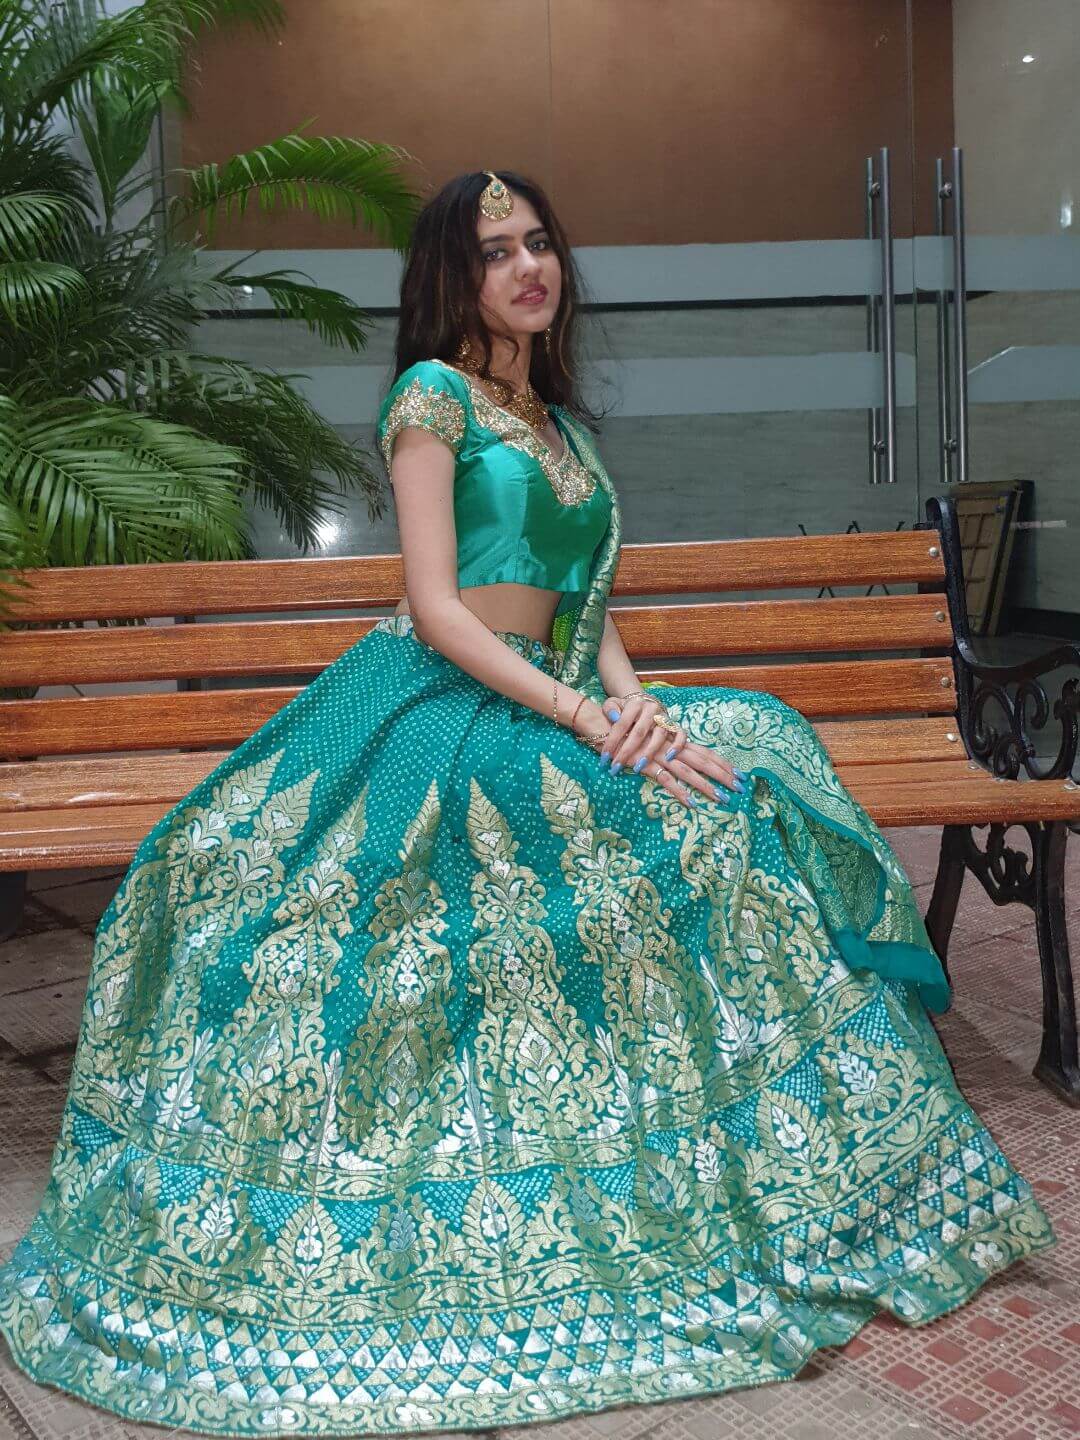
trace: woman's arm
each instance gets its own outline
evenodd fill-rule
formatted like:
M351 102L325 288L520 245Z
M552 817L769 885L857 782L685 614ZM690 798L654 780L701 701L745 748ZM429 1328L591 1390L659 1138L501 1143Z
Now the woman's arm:
M461 602L457 581L457 541L453 507L454 455L443 439L418 426L405 426L394 440L390 473L394 493L408 599L416 636L483 684L551 719L553 715L553 685L557 694L559 724L567 727L582 693L556 681L511 648ZM609 728L599 705L586 697L577 713L574 731L588 734Z
M605 623L597 658L597 669L607 695L623 696L634 690L640 689L641 685L626 651L611 612L609 608L605 612Z

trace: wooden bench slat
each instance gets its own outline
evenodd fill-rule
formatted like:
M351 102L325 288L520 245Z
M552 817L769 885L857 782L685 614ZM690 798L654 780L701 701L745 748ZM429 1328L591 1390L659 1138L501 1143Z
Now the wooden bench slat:
M173 802L141 805L79 807L63 810L38 810L19 813L0 813L0 871L20 869L47 869L128 864L142 838L171 807Z
M675 594L832 586L837 588L867 585L943 582L945 569L938 535L908 530L797 537L768 537L720 541L623 544L613 590L615 594Z
M896 782L886 779L868 784L853 772L845 772L843 778L853 794L881 826L970 824L1075 818L1080 808L1080 794L1062 781L1000 781L984 773L969 772L964 778L934 785L927 780Z
M144 755L135 766L122 764L116 756L36 761L15 761L0 766L0 811L67 808L87 806L108 807L180 800L215 767L233 753L229 748L185 753Z
M674 670L639 670L639 678L668 684L715 686L771 693L812 719L824 716L902 715L910 712L948 714L955 710L956 700L952 661L946 654L938 658L814 662Z
M376 619L331 618L77 630L0 634L0 659L5 685L95 683L115 681L275 674L285 672L318 673L374 628ZM915 595L821 600L726 602L668 606L613 607L611 612L630 657L713 657L948 648L952 632L939 596Z
M147 585L148 567L119 565L17 571L28 587L16 593L18 619L47 622L88 619L393 606L404 594L404 574L400 552L377 555L154 564L152 585ZM783 537L705 542L630 543L623 546L612 593L623 595L940 582L945 574L937 536L923 532L893 531L791 538Z
M237 746L285 705L305 692L305 687L266 687L262 689L110 696L63 700L8 701L0 705L0 756L9 757L116 752L118 736L122 736L125 751L168 749L185 746ZM847 760L861 755L865 760L952 758L957 752L955 722L950 716L932 719L823 721L818 728Z
M820 722L814 726L836 766L841 768L854 762L865 768L896 762L922 762L962 758L965 754L954 717L929 717L873 720L841 720Z
M890 767L839 766L840 777L880 826L894 826L1065 819L1076 816L1080 796L1063 782L999 782L986 774L967 771L943 784L933 775L918 781L893 779ZM78 806L0 813L0 870L127 863L145 834L183 795L150 803ZM883 778L867 785L862 776L876 767ZM207 761L204 774L214 767L207 757L199 757Z
M360 639L378 622L345 618L273 621L27 632L0 636L0 670L7 685L60 685L289 674L318 674ZM808 715L901 713L918 709L939 713L954 709L952 663L946 654L937 659L812 663L752 667L694 668L642 672L642 678L677 685L707 685L770 691ZM640 652L639 637L642 629L664 624L662 609L657 618L650 606L616 622L630 655Z
M777 600L638 607L612 607L611 613L630 656L672 657L776 655L835 652L876 652L914 648L948 648L952 639L951 625L941 596L921 595L808 600Z
M288 703L304 693L306 686L206 692L177 692L3 702L0 706L0 757L152 750L188 746L236 746Z
M232 753L229 749L183 753L144 755L138 765L119 765L115 757L17 761L0 766L0 811L124 806L179 800ZM966 759L955 759L955 745L952 758L867 764L858 758L837 763L844 782L870 788L879 774L887 775L886 784L921 781L933 786L966 774L972 768Z

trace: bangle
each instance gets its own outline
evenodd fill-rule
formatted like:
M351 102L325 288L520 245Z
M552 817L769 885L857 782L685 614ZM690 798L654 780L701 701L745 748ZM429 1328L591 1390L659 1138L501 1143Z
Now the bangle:
M575 733L575 738L581 743L586 745L595 751L597 747L593 742L605 740L610 734L611 730L602 732L598 732L594 734L582 735Z
M658 705L663 713L667 714L668 710L666 704L656 696L644 689L639 689L620 697L616 697L624 700L634 695L641 695L651 700Z
M585 700L588 698L586 694L582 693L577 705L575 707L569 723L569 727L573 732L577 714Z

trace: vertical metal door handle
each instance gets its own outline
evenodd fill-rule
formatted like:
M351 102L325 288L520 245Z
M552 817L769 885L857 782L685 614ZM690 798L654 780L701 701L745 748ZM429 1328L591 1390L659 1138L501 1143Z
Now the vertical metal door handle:
M969 419L966 287L966 237L962 148L955 145L952 149L952 180L943 180L941 159L937 160L936 173L938 201L938 234L945 235L944 203L951 200L953 207L952 241L954 322L951 346L947 319L948 297L945 291L938 292L938 363L939 431L942 459L942 475L946 482L965 483L969 480Z
M867 414L868 436L868 482L872 485L878 483L879 456L881 440L880 407L871 406ZM866 299L866 348L868 353L877 355L880 351L880 336L879 297L869 290ZM866 160L865 187L865 233L868 241L875 237L875 192L874 161L871 155Z
M952 432L952 390L951 353L949 323L949 295L946 289L938 288L935 298L936 326L936 375L939 454L939 480L942 488L952 484L955 444ZM942 239L947 235L945 215L946 201L952 196L952 184L944 179L943 161L939 156L935 163L935 234Z
M963 164L962 147L952 146L953 172L953 249L955 297L954 352L955 361L954 382L957 411L957 483L966 483L969 479L968 355L967 338L966 243Z
M881 291L881 352L883 356L884 421L883 430L875 418L872 434L872 483L895 483L897 478L896 332L895 321L895 287L889 155L888 147L880 147L879 154L880 179L873 179L872 160L868 162L868 194L872 236L873 201L877 201L880 209ZM884 475L879 463L884 457Z

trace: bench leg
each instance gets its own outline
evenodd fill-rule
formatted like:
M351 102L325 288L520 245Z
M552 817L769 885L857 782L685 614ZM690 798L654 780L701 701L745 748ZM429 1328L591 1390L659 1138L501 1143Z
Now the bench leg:
M17 931L21 922L24 908L27 885L28 871L6 871L0 873L0 942L12 938Z
M1064 865L1068 828L1065 822L1022 822L1030 838L1032 858L1004 843L1010 824L990 824L984 850L977 845L973 830L988 827L948 826L944 828L937 876L926 918L927 931L943 965L966 870L972 871L996 905L1021 902L1034 911L1043 987L1043 1035L1040 1055L1032 1073L1069 1104L1080 1106L1080 1063L1078 1059L1077 1019L1064 904Z
M1080 1058L1078 1054L1077 1018L1064 899L1064 867L1068 830L1064 822L1044 823L1028 827L1032 837L1035 892L1035 910L1043 988L1043 1043L1033 1074L1071 1104L1080 1106Z
M968 827L951 825L943 827L938 867L931 899L926 916L926 924L929 936L948 979L947 954L967 864Z

